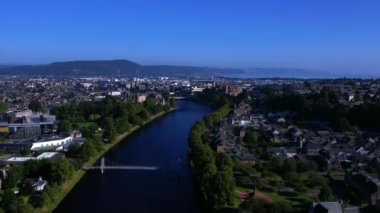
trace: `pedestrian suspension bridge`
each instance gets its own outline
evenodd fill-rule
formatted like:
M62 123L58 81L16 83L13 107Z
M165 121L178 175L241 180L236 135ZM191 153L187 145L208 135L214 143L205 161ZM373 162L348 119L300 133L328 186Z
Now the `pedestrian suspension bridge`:
M102 157L100 161L100 165L98 166L86 166L82 168L85 170L100 170L103 175L105 169L106 170L143 170L152 171L160 169L158 168L160 167L152 166L142 166L124 165L120 165L117 163L107 160L107 164L109 165L106 165L106 161L104 157Z

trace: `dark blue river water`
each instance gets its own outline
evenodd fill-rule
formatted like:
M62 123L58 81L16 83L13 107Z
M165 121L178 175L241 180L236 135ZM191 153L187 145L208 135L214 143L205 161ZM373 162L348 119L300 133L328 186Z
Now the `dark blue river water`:
M187 141L190 129L196 121L212 111L209 107L189 101L177 101L177 110L154 121L139 130L114 147L105 155L106 163L124 165L159 166L157 171L105 170L104 175L97 170L89 171L59 205L55 212L178 212L201 212L201 202L192 179L187 157L188 145Z

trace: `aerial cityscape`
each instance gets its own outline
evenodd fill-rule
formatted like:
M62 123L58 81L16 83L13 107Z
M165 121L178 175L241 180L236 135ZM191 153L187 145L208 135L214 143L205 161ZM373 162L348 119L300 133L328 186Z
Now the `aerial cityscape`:
M2 29L0 42L0 212L15 213L44 212L155 212L318 213L363 213L380 212L380 15L380 3L375 1L255 1L152 1L148 0L132 1L32 1L22 0L2 2L0 17Z

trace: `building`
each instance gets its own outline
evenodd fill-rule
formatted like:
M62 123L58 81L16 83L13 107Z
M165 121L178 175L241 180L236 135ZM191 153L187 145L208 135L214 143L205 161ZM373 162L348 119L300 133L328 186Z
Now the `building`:
M40 114L36 113L38 114L32 114L28 116L25 116L25 123L41 123L47 125L51 125L55 123L56 121L56 116L54 115Z
M271 154L273 156L271 157L279 156L287 158L291 158L297 155L297 150L293 148L277 147L269 147L268 149L267 147L267 152Z
M32 143L31 151L46 150L50 150L54 149L56 150L65 145L71 143L71 141L74 139L70 136L59 136L55 135L48 137L44 137L37 141Z
M30 149L33 151L44 150L58 150L56 151L62 150L69 145L74 141L79 138L81 138L81 133L78 131L72 131L72 132L59 135L52 135L42 136L38 139L32 141L32 145Z
M2 135L8 135L9 131L9 128L7 124L9 123L3 122L1 123L0 124L0 135L4 136Z
M374 173L356 172L346 172L345 177L346 184L353 188L361 198L363 200L367 201L370 206L376 206L376 210L380 212L380 179L379 175Z
M13 139L24 139L41 135L41 125L37 123L9 123L8 125L7 123L8 129L8 138Z
M238 85L225 85L224 88L224 93L227 95L236 96L242 93L243 90L241 89L243 88Z
M320 202L316 203L313 203L313 206L309 209L309 213L343 213L343 208L341 204L342 203L336 202Z
M145 94L137 94L136 97L136 101L137 103L141 103L145 102L147 98Z
M196 87L193 87L191 91L193 95L195 93L201 92L205 89L200 87L194 86Z
M31 178L29 178L25 180L24 185L25 188L27 184L28 185L33 188L33 191L38 192L42 192L46 186L47 185L47 181L42 179L42 177L37 178L39 179Z
M112 91L108 93L108 95L116 97L117 95L118 97L121 96L122 92L120 91Z
M24 109L20 110L8 111L6 114L7 119L9 123L16 122L16 121L24 118L25 117L32 115L34 113L31 110L27 109Z
M30 148L30 144L22 143L0 143L0 150L2 150L8 153L18 153L23 150L28 149Z
M24 111L14 111L9 114L8 120L13 122L4 122L0 123L0 135L4 135L11 139L24 139L33 137L41 135L43 129L44 130L51 131L54 127L56 120L56 116L52 115L40 114L29 114L30 110Z
M55 161L61 159L64 155L63 153L59 152L45 152L35 157L17 157L19 156L6 157L2 159L0 159L0 165L22 165L25 161L32 160L43 160L45 159L51 161Z

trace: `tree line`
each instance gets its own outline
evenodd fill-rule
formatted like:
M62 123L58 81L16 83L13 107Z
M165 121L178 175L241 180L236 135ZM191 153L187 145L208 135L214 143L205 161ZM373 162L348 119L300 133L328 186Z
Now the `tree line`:
M303 94L298 94L293 92L285 91L281 94L276 94L267 89L263 90L267 95L268 97L265 101L265 106L272 111L290 110L298 113L296 119L299 121L304 121L310 119L318 119L326 121L330 123L334 130L339 131L367 130L374 131L380 131L380 101L375 99L371 100L364 99L364 103L351 107L346 104L340 103L340 95L328 87L324 87L319 93Z
M233 165L232 159L226 154L215 153L211 147L210 143L203 135L208 126L214 125L226 116L227 116L230 110L228 105L224 105L203 119L199 121L192 127L189 138L189 156L191 165L203 199L210 208L214 209L218 209L232 204L235 196L234 190Z
M82 102L78 104L73 104L61 106L52 109L51 113L57 116L60 121L58 130L61 132L65 132L74 129L79 129L82 133L84 137L88 137L94 134L99 127L103 129L103 137L104 141L111 142L115 140L117 134L123 133L129 130L133 126L141 125L144 121L148 120L151 116L161 112L170 110L171 107L175 107L175 101L170 99L168 105L160 105L156 103L153 97L148 97L144 103L132 103L119 101L115 98L108 96L104 100L95 102Z

